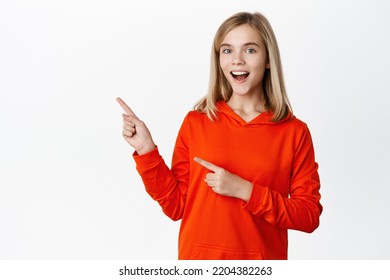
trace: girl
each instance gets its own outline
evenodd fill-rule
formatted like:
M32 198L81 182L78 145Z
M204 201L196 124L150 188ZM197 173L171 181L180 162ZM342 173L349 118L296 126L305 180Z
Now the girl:
M148 193L160 204L165 214L174 220L182 219L179 237L179 259L287 259L287 229L294 229L310 233L318 227L322 209L319 190L320 184L311 136L307 126L293 115L285 90L278 45L270 24L264 16L258 13L237 13L223 22L216 34L213 42L209 90L207 94L185 118L178 135L174 150L171 169L164 163L147 127L119 97L117 100L126 113L123 117L123 137L135 150L133 156Z

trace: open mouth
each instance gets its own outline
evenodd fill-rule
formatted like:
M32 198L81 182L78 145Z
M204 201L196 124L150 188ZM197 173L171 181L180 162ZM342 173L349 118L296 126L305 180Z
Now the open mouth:
M236 81L241 82L245 80L249 75L250 73L246 71L232 71L230 72L232 76Z

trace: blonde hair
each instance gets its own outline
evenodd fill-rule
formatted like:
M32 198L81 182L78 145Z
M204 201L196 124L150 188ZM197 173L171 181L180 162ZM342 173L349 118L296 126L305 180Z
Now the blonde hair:
M194 109L200 112L205 112L212 121L217 117L217 112L216 103L221 100L228 101L232 94L232 89L222 71L219 58L220 52L220 46L226 35L233 29L241 25L246 24L255 29L260 36L266 49L270 67L266 69L263 79L263 84L267 109L273 112L273 122L279 121L287 116L292 109L286 93L281 61L279 50L276 38L269 22L263 15L257 12L253 13L242 12L233 15L224 21L216 32L212 46L209 83L208 91L205 97L196 103Z

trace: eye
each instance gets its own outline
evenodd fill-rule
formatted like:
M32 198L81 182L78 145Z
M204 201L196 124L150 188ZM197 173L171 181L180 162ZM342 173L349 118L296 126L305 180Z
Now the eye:
M252 48L249 48L244 51L247 53L256 53L256 50Z
M221 51L225 54L230 54L231 53L231 49L224 49Z

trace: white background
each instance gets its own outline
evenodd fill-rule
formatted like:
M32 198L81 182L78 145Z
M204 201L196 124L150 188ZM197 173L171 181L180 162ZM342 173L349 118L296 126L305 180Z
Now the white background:
M179 222L171 222L145 191L131 155L133 151L121 136L122 112L114 99L120 95L148 125L166 161L170 165L172 150L179 127L185 115L206 92L209 72L209 57L213 36L224 19L239 11L260 11L270 20L279 42L288 92L296 115L308 124L312 134L320 169L323 211L320 227L312 234L290 231L289 259L390 259L389 146L389 94L390 36L389 1L172 1L87 1L1 0L0 9L0 259L176 259Z

